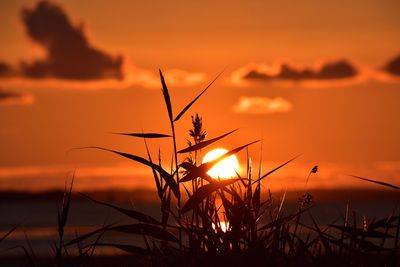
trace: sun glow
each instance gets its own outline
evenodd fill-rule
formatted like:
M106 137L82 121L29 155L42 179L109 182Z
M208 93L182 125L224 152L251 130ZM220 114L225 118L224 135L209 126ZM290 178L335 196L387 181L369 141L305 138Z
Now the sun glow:
M237 177L236 172L240 171L239 170L239 166L238 161L235 155L232 155L220 162L208 171L207 174L214 178L228 178ZM228 150L219 148L220 149L215 149L211 151L206 154L203 160L203 163L211 161L228 152Z
M224 232L224 233L230 230L231 228L229 222L222 221L219 223L219 227L218 228ZM214 223L212 223L212 228L216 231L217 231Z

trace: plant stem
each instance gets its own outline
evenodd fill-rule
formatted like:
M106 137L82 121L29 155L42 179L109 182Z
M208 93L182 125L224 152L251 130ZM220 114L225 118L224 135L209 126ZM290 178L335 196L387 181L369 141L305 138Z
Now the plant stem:
M179 172L178 167L179 169L177 155L176 142L176 138L174 124L173 120L172 119L170 120L171 124L172 132L173 136L174 152L176 170L176 180L179 194L177 199L178 211L178 215L179 221L181 220L181 216L180 209L181 205L180 198L180 191L179 176ZM179 245L181 249L182 247L182 236L181 229L179 229Z

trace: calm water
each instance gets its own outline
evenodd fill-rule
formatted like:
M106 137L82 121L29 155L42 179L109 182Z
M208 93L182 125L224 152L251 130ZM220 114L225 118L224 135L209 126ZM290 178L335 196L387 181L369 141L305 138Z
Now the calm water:
M53 242L57 240L57 219L58 201L41 201L33 200L31 201L14 201L4 202L0 204L0 236L3 236L9 229L18 224L22 225L5 240L0 245L0 251L1 255L19 254L23 253L22 249L8 249L20 245L27 246L27 242L25 238L24 229L36 254L47 255L52 252ZM66 229L65 240L67 241L72 239L79 235L92 231L105 224L115 223L119 224L132 223L136 223L133 220L109 208L87 201L72 201ZM400 198L396 199L385 199L372 197L361 200L355 200L350 202L350 212L355 211L359 217L359 223L361 223L361 216L366 216L368 220L375 218L381 218L390 215L400 202ZM318 223L324 225L330 223L342 223L347 201L323 201L325 202L316 203L311 212ZM133 204L126 202L114 203L127 209L133 206L137 210L142 211L156 218L159 218L159 205L155 203L136 202ZM143 241L141 237L126 234L106 233L102 239L103 242L107 241L111 241L122 244L137 244L142 245ZM284 205L284 212L288 213L296 211L298 205L289 199ZM98 251L104 253L122 253L117 249L99 249ZM307 223L311 222L309 214L304 214L303 218L303 222Z

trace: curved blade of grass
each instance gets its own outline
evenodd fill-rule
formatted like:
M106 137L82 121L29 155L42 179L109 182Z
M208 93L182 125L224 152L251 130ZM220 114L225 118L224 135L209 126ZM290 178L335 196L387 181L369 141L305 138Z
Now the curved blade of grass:
M162 199L163 196L162 191L161 181L158 176L156 170L152 167L151 166L152 170L153 176L154 177L157 189L157 193L158 193L160 199ZM153 164L152 160L147 143L146 138L144 138L144 142L145 144L146 150L148 157L150 163Z
M169 190L167 194L166 199L165 198L163 199L162 200L161 204L162 218L161 217L163 227L166 227L170 213L169 213L171 205L171 190Z
M307 210L310 208L308 208L303 210L302 210L290 215L277 219L263 226L256 231L260 231L265 229L272 228L276 226L280 226L292 220L298 216L299 215L303 213Z
M128 216L129 217L142 222L153 224L160 224L157 220L152 217L141 212L126 209L115 206L111 204L99 201L92 198L85 194L81 193L79 194L98 204L110 207Z
M79 243L88 238L96 234L104 231L110 228L111 225L109 225L104 227L103 227L88 233L78 237L72 240L65 244L65 246L69 246L74 244Z
M97 246L101 246L114 247L122 250L129 253L144 255L149 254L149 252L145 249L144 248L132 245L117 244L107 243L97 243Z
M194 103L199 98L218 78L223 72L223 71L217 75L214 79L200 94L185 107L178 115L174 120L174 122L180 119L180 118Z
M232 133L238 130L239 129L235 129L231 131L218 137L201 142L192 146L190 146L177 152L178 153L185 153L194 151L199 150L215 142Z
M260 194L260 184L258 184L255 189L254 192L252 200L252 204L254 209L258 212L258 211L260 208L261 197Z
M170 135L155 133L113 133L111 134L123 135L136 137L145 138L156 138L171 137Z
M400 187L398 187L394 185L388 183L375 180L365 178L353 175L347 174L345 175L349 176L366 181L378 184L389 187L396 189L400 189Z
M315 229L317 232L326 250L326 252L329 256L330 255L332 254L332 250L327 239L323 233L320 229L318 225L311 214L310 215L310 216L313 222Z
M386 218L384 218L368 225L369 230L370 229L383 228L385 227L390 228L396 227L397 226L392 224L394 221L399 219L399 216L390 216Z
M207 173L212 167L213 167L217 164L230 156L235 154L242 150L243 149L251 145L260 141L261 140L257 140L255 141L254 141L245 145L241 146L229 151L224 154L213 160L202 164L200 167L203 166L203 169L204 167Z
M247 185L244 181L244 177L243 179L240 174L234 169L235 172L238 177L241 181L244 187L245 187L246 189Z
M162 73L161 69L159 69L159 72L161 80L162 86L162 90L164 97L165 102L167 107L168 114L171 122L173 121L172 108L171 102L168 90Z
M227 152L226 153L211 161L204 163L197 167L193 165L193 166L190 167L191 169L188 174L181 179L180 178L180 182L185 182L190 181L197 178L197 177L201 177L206 180L208 181L212 181L212 179L207 173L209 170L221 161L232 155L237 153L248 146L255 143L260 141L261 140L257 140L255 141ZM187 168L190 165L186 165Z
M6 252L8 250L12 250L18 248L22 249L29 263L28 265L31 266L37 266L37 262L36 261L33 257L33 255L31 255L25 247L26 246L20 245L16 245L18 246L11 247L7 249L6 248Z
M116 151L114 150L104 148L100 147L93 146L89 147L79 148L80 149L85 149L90 148L102 150L114 153L124 157L138 162L153 168L159 172L161 176L172 190L175 196L177 197L180 195L177 184L174 179L172 175L171 175L162 168L156 164L152 163L145 159L141 157L134 155Z
M298 155L281 165L272 170L268 172L258 179L253 182L252 184L256 183L260 181L277 170L286 165L300 156L302 154Z
M217 190L233 183L237 181L239 181L239 179L227 179L229 180L225 180L217 182L213 182L209 184L203 186L199 188L193 194L187 201L180 212L185 213L193 209L199 204L208 196L213 192Z
M0 243L4 240L13 232L17 229L19 225L15 225L14 227L10 229L7 233L0 238Z
M193 170L196 166L195 165L188 162L182 162L180 165L180 167L184 168L184 169L189 171Z
M65 187L63 199L62 201L61 212L58 213L58 222L57 220L58 226L58 232L61 239L64 234L64 228L66 224L68 217L71 199L72 193L72 189L74 181L75 174L74 172L72 179L69 190L67 192L67 188Z
M354 235L358 235L366 237L383 238L393 238L393 236L388 234L383 233L375 230L370 230L364 231L363 229L355 228L355 227L336 225L329 224L327 225L331 227L347 233Z
M169 232L161 228L152 225L146 224L130 224L128 225L122 225L109 228L108 231L114 231L126 233L130 234L134 234L145 235L160 239L161 240L175 242L179 242L179 240L173 235Z
M354 241L359 244L360 247L367 250L374 251L392 251L395 249L391 248L388 248L376 245L373 243L367 240L359 239L355 238Z
M188 174L183 177L179 180L180 183L185 182L191 181L199 177L201 177L205 180L209 182L213 181L213 177L212 179L206 172L208 171L204 171L204 168L201 168L201 166L197 167L196 167L190 170Z

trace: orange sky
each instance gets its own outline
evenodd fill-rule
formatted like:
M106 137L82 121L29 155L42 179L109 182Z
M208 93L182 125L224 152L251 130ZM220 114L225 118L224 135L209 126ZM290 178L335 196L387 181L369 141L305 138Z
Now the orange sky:
M144 142L127 137L111 135L110 132L139 132L143 131L169 133L170 129L157 74L158 67L165 71L175 115L222 70L226 68L224 74L194 105L177 124L178 148L185 147L192 113L200 112L210 139L236 128L241 130L218 144L229 149L263 137L263 159L267 162L281 163L300 153L305 153L297 162L305 169L316 164L338 173L358 172L353 174L372 178L389 177L391 182L400 184L400 123L400 74L388 66L399 66L395 59L400 55L400 3L395 1L216 1L192 3L185 1L106 1L53 1L43 5L40 14L36 1L9 1L0 2L0 189L9 187L11 179L17 179L17 169L32 168L39 170L30 176L37 177L51 166L63 166L63 170L88 165L95 169L108 164L118 164L124 160L101 151L67 151L74 147L97 145L145 156ZM170 142L164 140L151 142L152 153L156 156L158 147L162 148L165 162L170 160ZM66 18L67 24L60 28L52 28L60 14ZM254 161L258 161L260 146L256 145L249 149ZM57 174L58 184L62 185L66 175ZM1 62L10 70L2 73ZM27 13L24 21L21 14L24 7ZM29 187L22 182L13 187ZM243 163L245 152L238 156ZM39 70L35 62L44 68Z

